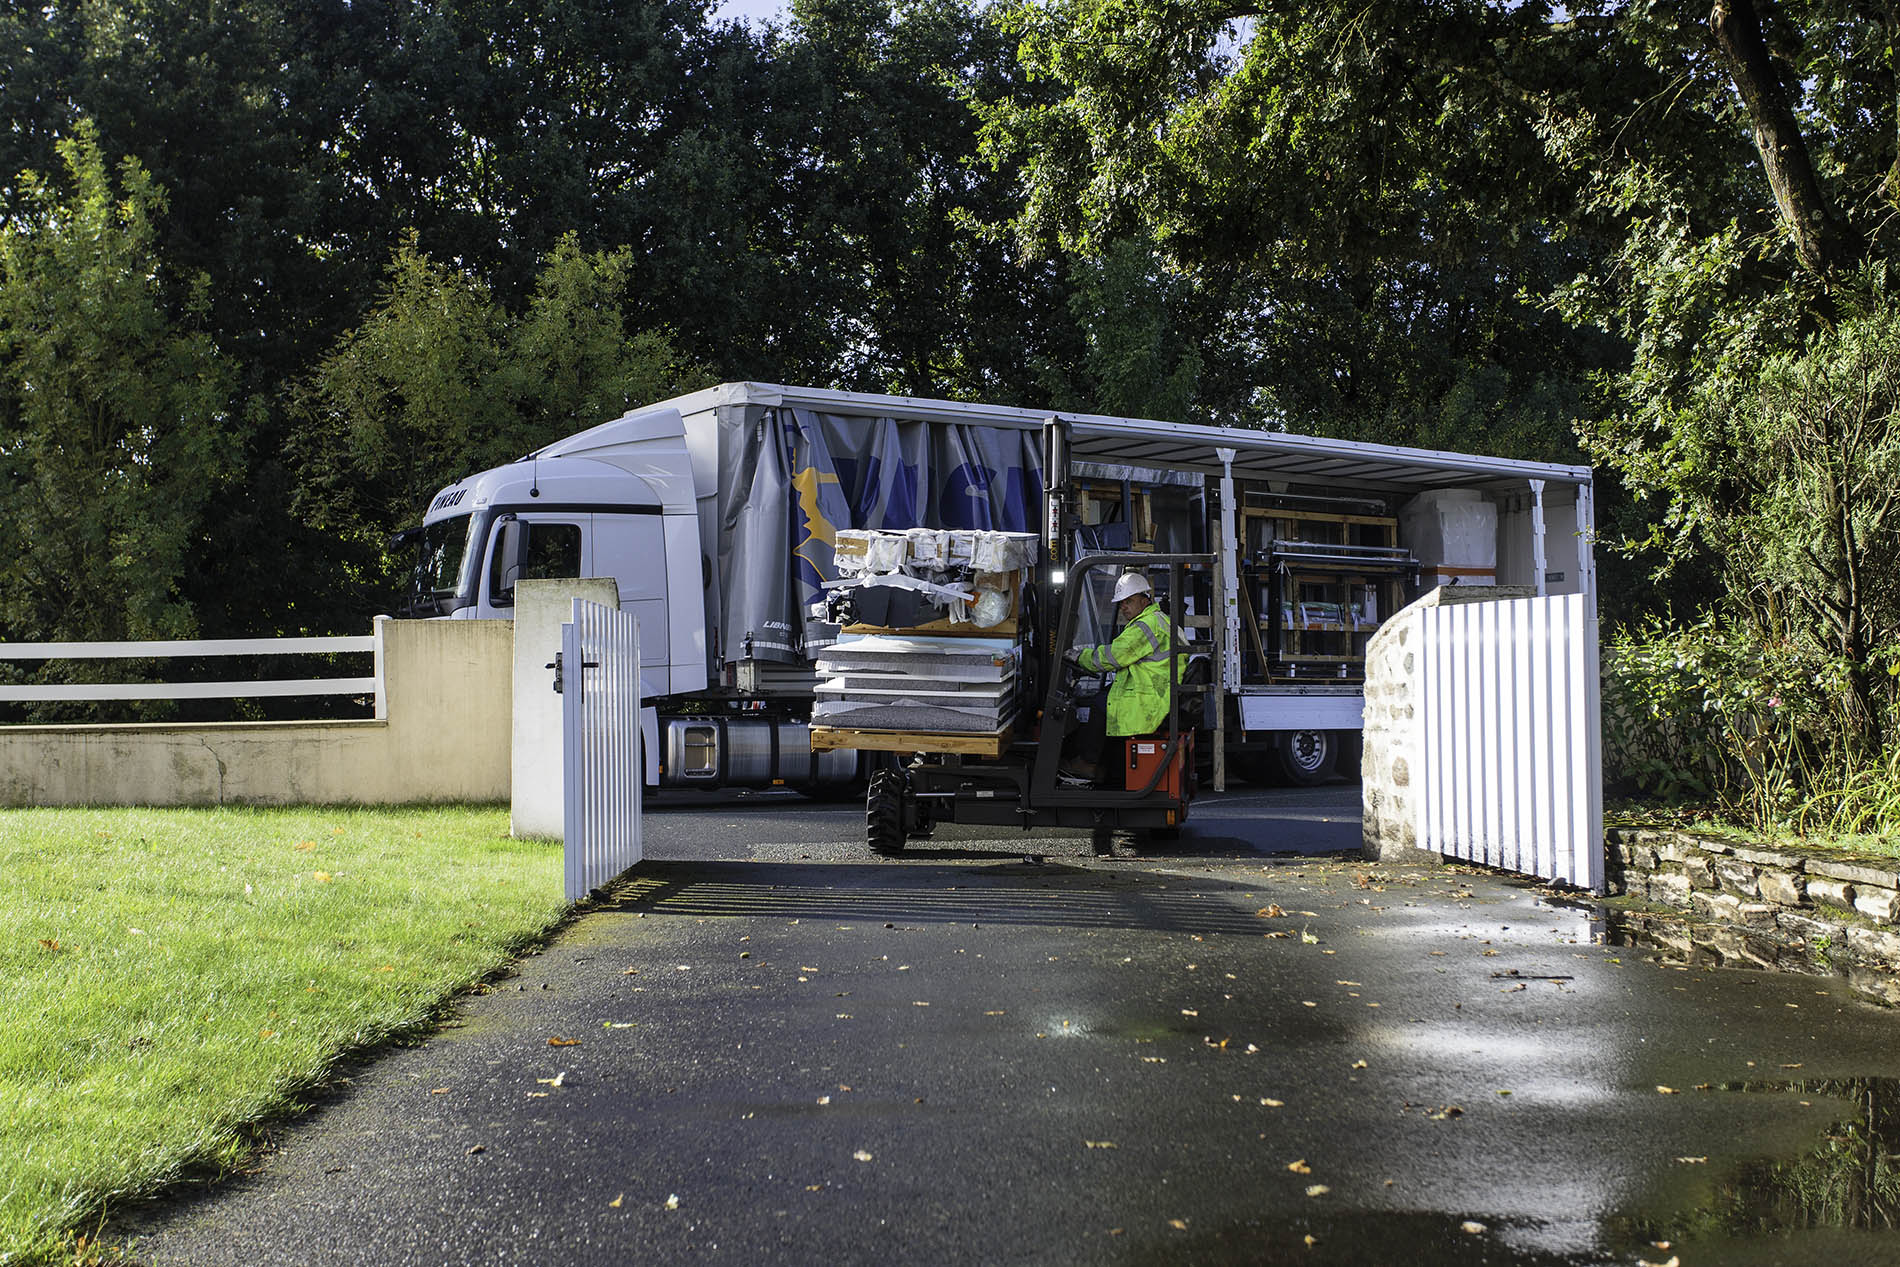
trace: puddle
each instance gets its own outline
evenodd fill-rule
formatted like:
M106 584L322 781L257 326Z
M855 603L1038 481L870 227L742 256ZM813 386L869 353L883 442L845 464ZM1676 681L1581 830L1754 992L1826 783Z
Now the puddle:
M1616 1239L1639 1251L1664 1243L1683 1249L1683 1262L1900 1261L1900 1238L1885 1235L1873 1238L1818 1234L1893 1233L1900 1222L1900 1078L1870 1077L1845 1079L1753 1080L1715 1084L1711 1094L1794 1096L1835 1106L1840 1110L1812 1149L1790 1160L1752 1159L1727 1163L1711 1173L1703 1196L1693 1208L1664 1218L1621 1221ZM1835 1252L1812 1257L1821 1244L1833 1245Z
M1774 926L1755 927L1701 922L1677 912L1635 911L1591 907L1592 942L1650 952L1665 962L1704 967L1736 968L1827 978L1846 985L1860 1000L1886 1006L1900 1006L1900 975L1836 956L1842 950L1835 939L1823 934L1810 939Z

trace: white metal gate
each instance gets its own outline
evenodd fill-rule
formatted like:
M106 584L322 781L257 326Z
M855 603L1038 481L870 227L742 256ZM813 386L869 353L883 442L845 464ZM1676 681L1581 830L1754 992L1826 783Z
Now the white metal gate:
M1597 623L1588 597L1580 594L1458 604L1421 609L1417 713L1423 781L1419 805L1419 844L1427 850L1499 868L1532 874L1601 892L1604 886L1600 711Z
M562 651L556 671L556 689L562 692L564 755L564 888L567 901L577 901L635 865L642 857L643 764L640 749L640 652L638 619L629 614L576 597L570 622L562 626Z

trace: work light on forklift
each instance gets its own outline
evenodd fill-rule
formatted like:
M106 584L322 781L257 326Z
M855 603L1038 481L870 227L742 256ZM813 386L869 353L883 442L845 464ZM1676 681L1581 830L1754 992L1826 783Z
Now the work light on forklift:
M1056 569L1050 573L1050 581L1052 585L1060 586L1064 584L1066 579L1066 572L1061 569Z

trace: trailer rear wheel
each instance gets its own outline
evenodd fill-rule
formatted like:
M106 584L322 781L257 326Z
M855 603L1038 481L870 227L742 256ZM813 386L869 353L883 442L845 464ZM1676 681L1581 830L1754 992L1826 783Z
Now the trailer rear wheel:
M906 837L904 818L905 778L901 770L881 769L874 772L869 781L866 796L867 845L874 854L895 855L902 852Z
M1312 786L1325 782L1333 773L1338 759L1340 744L1337 732L1321 730L1280 731L1274 738L1274 758L1285 781L1297 786Z

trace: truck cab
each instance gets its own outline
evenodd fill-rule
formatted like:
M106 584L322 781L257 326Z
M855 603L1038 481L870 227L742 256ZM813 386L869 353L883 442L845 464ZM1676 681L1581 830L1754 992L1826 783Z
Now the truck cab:
M676 409L637 412L564 439L508 465L477 473L437 492L420 526L397 539L417 552L402 615L459 619L511 619L518 580L611 576L618 584L621 608L640 617L643 696L656 699L705 689L707 673L703 563L691 465L687 454L683 419Z

